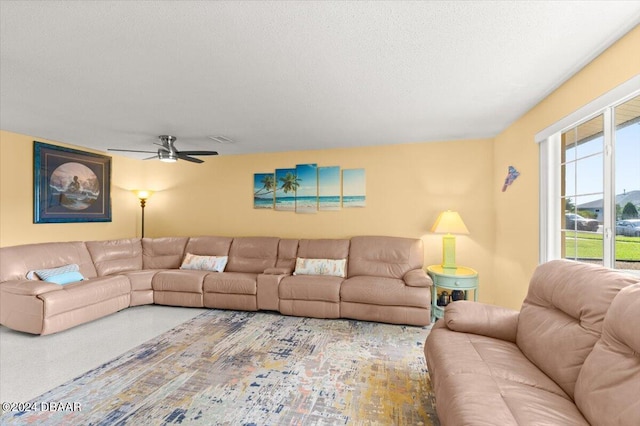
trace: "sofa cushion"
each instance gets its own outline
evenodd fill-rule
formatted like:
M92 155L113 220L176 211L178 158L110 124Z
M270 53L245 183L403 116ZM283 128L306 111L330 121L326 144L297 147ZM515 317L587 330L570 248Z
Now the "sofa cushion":
M229 251L229 262L228 260L226 271L231 272L261 273L268 268L275 267L278 254L279 237L241 237L239 238L234 238Z
M349 251L350 241L346 239L301 239L299 241L297 257L320 259L344 259L349 257Z
M400 279L410 270L422 268L424 261L423 240L408 238L373 236L360 236L351 238L351 244L349 252L349 258L348 277L363 276L375 276Z
M128 297L131 291L129 280L124 276L112 276L108 277L100 277L85 281L69 284L61 287L62 291L53 291L40 294L38 297L44 301L44 317L47 318L63 313L77 309L86 307L125 295Z
M203 282L206 275L211 273L210 271L192 270L164 270L156 273L152 279L152 287L155 292L177 292L196 293L203 294Z
M575 383L583 363L600 337L605 314L613 299L621 289L638 281L628 275L595 265L566 260L555 260L538 266L531 279L529 291L525 299L519 316L516 340L523 353L536 365L564 389L569 396L573 397Z
M97 273L88 250L84 242L62 242L58 243L41 243L4 247L0 248L0 282L12 280L24 280L28 272L32 270L54 268L70 264L77 264L82 275L88 278L96 277Z
M185 253L190 253L198 255L217 256L228 256L230 247L233 240L231 237L209 236L201 236L199 237L195 237L189 238L185 248ZM179 266L179 262L177 267Z
M257 287L256 283L257 279L257 274L236 272L222 272L205 276L203 284L203 291L206 293L242 294L252 295L256 295L257 291Z
M301 276L291 276L285 277L280 281L279 290L279 298L287 300L322 301L340 303L340 286L344 278L328 276L303 275Z
M569 398L550 393L545 390L516 382L480 374L455 375L448 377L438 393L436 408L440 423L444 425L489 425L512 426L525 425L590 426L575 405Z
M452 331L446 327L434 326L425 345L428 363L439 367L433 372L435 385L440 386L447 377L458 375L485 375L497 379L507 380L543 390L550 393L569 399L565 392L554 382L525 357L515 343L480 335Z
M280 239L278 246L278 254L276 264L276 268L288 268L294 270L298 249L299 240L295 239Z
M640 283L621 290L615 298L605 316L602 335L585 361L577 380L575 390L575 403L592 425L612 424L624 426L640 425L640 341Z
M190 239L187 237L166 237L162 238L142 238L143 260L143 269L178 269L184 257L185 247Z
M399 279L376 277L358 276L344 280L341 286L340 297L342 301L387 306L409 306L423 308L429 308L431 299L430 294L424 287L414 287L406 286L403 280Z
M545 424L554 425L587 425L586 421L567 394L554 382L525 357L515 343L480 335L451 331L441 319L433 326L425 345L425 357L434 390L437 396L437 412L442 424L474 425L478 424L495 425Z
M142 256L142 244L140 238L127 239L100 241L90 241L86 243L99 276L111 275L129 271L141 270L143 265Z

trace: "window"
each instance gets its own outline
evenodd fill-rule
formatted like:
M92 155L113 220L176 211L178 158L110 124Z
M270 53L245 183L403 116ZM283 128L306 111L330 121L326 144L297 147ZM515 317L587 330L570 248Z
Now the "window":
M599 264L613 268L640 271L640 160L640 75L618 88L537 135L536 139L540 144L540 175L541 179L540 218L540 258L542 262L558 258L564 258Z
M560 205L561 222L560 239L563 258L588 260L602 264L604 255L603 251L603 224L604 176L604 159L603 116L599 115L593 119L561 133L561 182Z

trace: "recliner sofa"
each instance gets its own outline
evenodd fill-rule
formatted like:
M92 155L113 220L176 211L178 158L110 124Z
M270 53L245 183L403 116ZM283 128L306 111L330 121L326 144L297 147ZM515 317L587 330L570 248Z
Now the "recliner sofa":
M430 324L431 288L432 282L423 269L423 242L419 239L394 237L360 236L349 239L283 239L275 237L243 237L199 236L191 237L137 238L101 241L42 243L0 248L0 324L15 330L36 334L51 334L110 314L131 306L150 304L256 311L271 310L288 315L324 318L345 318L421 326ZM62 285L25 278L30 271L59 267L76 263L85 280ZM295 274L296 261L300 258L339 260L345 259L346 265L344 276ZM200 256L227 256L228 260L223 272L179 269L187 253Z
M639 278L594 265L566 260L556 260L538 266L531 279L528 293L519 312L501 307L468 301L451 302L445 309L444 319L436 322L426 340L424 351L436 399L436 410L442 425L608 425L635 426L640 424L640 285Z

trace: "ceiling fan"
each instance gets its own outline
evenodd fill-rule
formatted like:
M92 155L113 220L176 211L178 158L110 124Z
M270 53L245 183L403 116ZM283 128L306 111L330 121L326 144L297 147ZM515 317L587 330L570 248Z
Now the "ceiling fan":
M155 151L130 150L124 149L108 149L108 151L133 152L144 153L153 153L157 155L144 159L152 159L157 158L164 162L175 162L179 159L197 163L202 163L205 161L192 156L203 156L218 155L218 151L179 151L176 149L174 144L177 138L175 136L167 135L161 135L159 138L160 142L154 142L154 144L160 146L156 153Z

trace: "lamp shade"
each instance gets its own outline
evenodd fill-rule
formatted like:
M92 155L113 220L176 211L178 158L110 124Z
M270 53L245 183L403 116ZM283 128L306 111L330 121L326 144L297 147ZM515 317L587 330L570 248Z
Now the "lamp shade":
M454 234L469 234L469 232L458 212L448 210L441 213L438 217L431 230L431 232L437 233Z
M151 196L153 192L149 190L134 190L134 192L138 199L142 200L146 200L147 199Z

